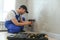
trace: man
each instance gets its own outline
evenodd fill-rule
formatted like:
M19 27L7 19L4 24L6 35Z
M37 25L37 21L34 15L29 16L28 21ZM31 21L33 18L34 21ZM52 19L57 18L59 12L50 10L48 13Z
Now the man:
M8 13L7 18L6 16L5 26L8 30L9 33L17 33L22 31L24 27L24 25L31 25L32 23L33 22L25 21L24 17L20 16L26 13L28 13L27 8L25 5L21 5L16 11L12 10Z

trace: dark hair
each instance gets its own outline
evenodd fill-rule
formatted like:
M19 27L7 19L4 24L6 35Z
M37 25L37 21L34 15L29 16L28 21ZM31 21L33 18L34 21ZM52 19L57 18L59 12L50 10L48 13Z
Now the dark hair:
M30 13L27 11L27 7L25 5L21 5L19 8L19 9L22 8L26 10L26 13Z

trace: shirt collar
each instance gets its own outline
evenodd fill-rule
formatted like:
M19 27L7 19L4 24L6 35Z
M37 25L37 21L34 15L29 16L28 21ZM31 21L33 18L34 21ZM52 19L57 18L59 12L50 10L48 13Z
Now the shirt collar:
M16 11L15 9L16 15L21 15Z

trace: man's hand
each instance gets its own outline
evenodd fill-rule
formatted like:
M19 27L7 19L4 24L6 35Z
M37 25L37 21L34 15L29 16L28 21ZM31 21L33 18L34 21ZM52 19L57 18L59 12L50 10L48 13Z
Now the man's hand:
M27 21L23 22L27 24L27 25L31 25L33 23L28 21Z
M17 18L14 18L10 20L16 25L19 26L30 25L33 23L28 21L23 22L19 22L15 19Z

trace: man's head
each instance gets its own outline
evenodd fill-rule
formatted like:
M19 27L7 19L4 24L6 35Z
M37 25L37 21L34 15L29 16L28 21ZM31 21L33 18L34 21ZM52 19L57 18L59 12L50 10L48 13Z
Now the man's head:
M27 8L25 5L21 5L18 10L19 13L21 14L28 13Z

